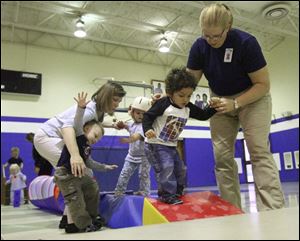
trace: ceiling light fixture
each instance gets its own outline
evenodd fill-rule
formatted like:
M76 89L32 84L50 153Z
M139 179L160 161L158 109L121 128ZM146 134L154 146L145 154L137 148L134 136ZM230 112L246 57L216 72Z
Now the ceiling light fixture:
M86 36L87 34L84 28L84 26L85 26L83 21L80 19L76 21L76 29L74 33L74 37L75 36L79 38L82 38Z
M286 16L290 11L291 10L289 5L287 4L283 4L279 3L281 4L275 4L267 7L263 10L262 15L265 19L270 20L278 20Z
M161 38L159 46L159 51L163 53L169 52L169 50L170 50L168 46L168 42L166 37L162 37L164 38Z

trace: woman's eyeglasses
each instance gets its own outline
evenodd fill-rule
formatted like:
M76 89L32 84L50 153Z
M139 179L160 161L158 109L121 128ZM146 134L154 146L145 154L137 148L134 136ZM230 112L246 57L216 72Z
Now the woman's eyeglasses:
M221 34L212 36L207 35L203 34L202 35L203 38L207 40L217 41L221 39L223 35L226 28L225 27Z

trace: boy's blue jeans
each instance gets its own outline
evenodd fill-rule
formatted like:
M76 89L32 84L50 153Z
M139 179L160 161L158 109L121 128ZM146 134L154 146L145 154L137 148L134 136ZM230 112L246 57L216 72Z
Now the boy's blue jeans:
M183 162L180 158L178 153L176 147L164 146L165 145L145 143L145 153L149 161L155 172L158 185L158 195L163 197L167 197L175 195L178 187L184 187L186 183L186 167Z

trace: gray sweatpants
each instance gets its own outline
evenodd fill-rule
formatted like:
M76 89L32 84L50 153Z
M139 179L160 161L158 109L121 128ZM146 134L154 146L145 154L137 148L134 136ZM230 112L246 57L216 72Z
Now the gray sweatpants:
M150 195L150 169L151 167L149 162L145 156L140 163L131 162L127 160L125 160L123 168L118 179L118 182L115 189L115 193L118 194L122 194L126 191L128 183L131 177L137 168L139 168L139 178L140 182L139 187L139 192L144 195L142 196L146 196Z

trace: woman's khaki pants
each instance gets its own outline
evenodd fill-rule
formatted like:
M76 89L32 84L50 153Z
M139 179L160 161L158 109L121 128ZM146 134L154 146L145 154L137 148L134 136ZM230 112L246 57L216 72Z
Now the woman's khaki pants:
M237 164L234 159L235 143L238 131L241 125L250 156L255 186L257 208L259 211L282 208L284 205L284 199L281 187L278 170L272 155L269 144L269 138L271 119L271 111L272 107L270 94L267 94L257 101L225 114L215 114L210 120L211 135L212 137L215 161L215 172L220 193L222 198L228 201L240 209L241 207L240 187ZM227 98L233 98L237 96L231 96Z

